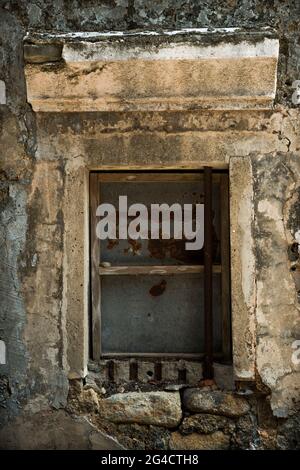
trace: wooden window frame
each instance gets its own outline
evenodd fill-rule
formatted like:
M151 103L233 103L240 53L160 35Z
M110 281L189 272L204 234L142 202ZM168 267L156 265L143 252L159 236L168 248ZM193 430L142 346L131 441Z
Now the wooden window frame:
M204 176L202 170L165 170L149 171L137 170L133 171L121 170L107 170L90 172L90 256L91 262L90 285L90 328L91 356L94 361L99 361L103 359L130 358L148 359L152 358L156 360L165 358L203 360L205 354L175 353L101 353L101 287L100 276L127 275L177 275L190 273L194 274L204 272L204 265L157 266L153 265L147 266L115 266L105 267L101 266L100 249L100 241L95 234L96 210L100 203L100 183L133 182L146 182L203 181ZM220 184L220 210L222 215L220 219L221 264L212 266L212 273L221 273L222 346L222 353L213 353L214 360L230 364L232 359L231 334L230 270L229 217L229 189L228 172L221 170L212 170L212 180Z

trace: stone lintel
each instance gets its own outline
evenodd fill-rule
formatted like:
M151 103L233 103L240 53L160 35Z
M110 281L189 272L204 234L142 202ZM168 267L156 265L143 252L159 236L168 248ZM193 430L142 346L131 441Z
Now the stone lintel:
M24 44L24 54L27 64L25 68L28 100L35 111L44 112L112 111L146 111L200 109L268 109L272 106L276 90L276 80L279 43L273 32L267 29L257 32L244 32L233 28L211 31L202 29L177 31L133 33L84 33L27 35Z

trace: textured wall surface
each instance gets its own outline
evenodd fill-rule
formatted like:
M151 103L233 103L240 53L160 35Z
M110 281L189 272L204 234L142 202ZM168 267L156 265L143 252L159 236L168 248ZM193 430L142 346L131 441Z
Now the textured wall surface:
M175 448L299 448L300 366L292 361L292 343L300 338L299 312L300 266L298 246L300 234L300 107L292 103L293 82L300 79L300 3L296 0L262 2L254 0L194 1L171 0L152 2L139 0L91 1L1 1L0 6L0 303L0 339L6 344L7 360L0 368L0 448L49 448L78 446L82 434L85 448L113 447L118 445L101 431L116 437L126 447ZM233 190L246 194L243 177L235 163L237 158L252 174L253 208L251 254L246 244L238 256L251 257L249 269L253 270L253 313L255 325L255 383L247 405L235 396L216 397L211 390L203 406L202 397L180 402L176 391L167 406L178 418L180 405L192 413L171 432L165 424L166 417L152 421L138 412L133 421L111 419L123 402L130 408L130 387L118 384L112 389L100 382L96 372L85 380L68 380L69 364L66 331L77 334L66 312L64 293L67 285L71 290L73 280L68 275L68 259L73 260L82 240L74 239L69 253L63 252L69 185L82 189L85 166L112 163L121 166L131 161L150 165L160 162L162 151L166 161L176 164L187 159L195 163L200 153L210 161L224 160L231 167L236 180ZM134 117L125 113L35 115L27 101L23 57L23 38L27 31L91 31L202 27L240 27L246 30L266 27L273 26L280 40L277 91L274 110L257 113L227 112L138 113ZM166 400L165 395L157 396L148 387L136 386L141 395L141 405L151 416L154 397L157 402L158 415ZM242 197L236 215L243 225L244 202ZM66 229L71 229L81 208L78 204ZM113 392L124 394L124 398L106 399ZM240 410L234 417L227 408ZM74 303L82 301L74 291ZM70 429L74 429L74 441L70 441ZM225 403L224 407L216 406L214 401ZM57 428L64 438L57 437Z

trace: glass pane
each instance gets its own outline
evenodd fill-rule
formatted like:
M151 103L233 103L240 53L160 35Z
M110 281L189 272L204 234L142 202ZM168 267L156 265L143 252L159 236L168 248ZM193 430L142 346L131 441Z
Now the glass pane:
M202 353L204 349L204 300L203 275L190 275L182 274L175 276L103 276L101 281L102 353ZM214 343L215 352L221 351L221 297L220 274L214 274L213 279Z
M101 241L100 257L102 262L109 262L112 266L143 265L176 265L203 264L203 250L186 250L186 239L173 239L173 222L171 213L171 239L151 240L149 220L149 240L118 240L105 240ZM100 203L111 203L117 210L119 206L119 196L128 196L128 208L131 204L138 203L144 204L148 210L149 218L151 213L151 204L166 204L170 206L175 203L179 203L183 211L183 204L205 204L203 182L176 181L172 182L104 182L100 184ZM213 186L213 210L214 218L213 223L214 227L213 234L213 260L216 265L220 262L220 221L219 188L216 182ZM127 218L129 223L134 218Z

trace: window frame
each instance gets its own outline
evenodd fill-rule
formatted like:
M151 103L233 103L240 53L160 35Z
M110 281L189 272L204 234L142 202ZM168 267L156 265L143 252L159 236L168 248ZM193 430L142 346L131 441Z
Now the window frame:
M114 359L152 359L156 361L160 359L178 359L202 361L205 357L205 353L194 354L186 353L101 353L101 287L100 276L115 275L167 274L179 275L183 273L199 273L204 271L204 265L166 266L148 265L150 266L106 267L100 267L100 241L96 236L95 230L96 216L96 210L100 203L100 183L131 182L185 181L203 181L204 175L203 170L170 170L166 169L158 170L120 170L91 171L89 180L90 184L90 256L91 263L90 276L90 356L95 361ZM229 210L229 184L228 171L212 169L211 173L213 181L218 181L220 185L220 211L222 215L220 219L220 239L221 261L219 265L213 265L212 272L221 274L222 353L213 353L213 360L227 364L232 362L231 325L230 271Z

